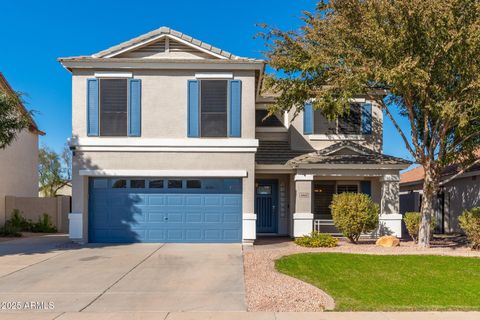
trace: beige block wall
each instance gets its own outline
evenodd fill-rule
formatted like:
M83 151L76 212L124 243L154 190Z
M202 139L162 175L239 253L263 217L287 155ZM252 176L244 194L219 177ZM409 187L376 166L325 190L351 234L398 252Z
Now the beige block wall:
M449 183L445 188L445 230L448 232L460 232L461 230L458 223L458 217L466 210L476 207L480 207L480 175L475 177L477 178L471 177L458 178Z
M325 140L311 140L310 137L303 134L303 112L300 112L295 118L293 115L293 111L289 115L290 128L289 126L290 138L290 143L293 149L298 150L322 149L344 140L333 139ZM371 135L362 135L362 139L351 141L376 151L377 152L382 152L383 146L383 114L380 108L374 103L372 103L372 126L373 126Z
M34 134L27 130L25 130L20 133L15 141L9 146L4 149L0 150L0 226L4 223L6 218L8 219L10 212L5 210L5 196L17 196L32 197L38 195L38 174L37 170L38 164L38 135Z
M50 216L52 222L59 232L68 233L68 214L70 211L70 196L46 197L19 197L7 196L5 202L5 207L9 216L14 209L18 209L21 213L22 216L35 222L46 213Z
M208 72L208 70L128 70L133 73L134 78L142 80L142 117L141 138L177 138L182 139L187 138L187 81L195 79L195 73L202 72ZM72 132L73 136L83 137L87 136L86 129L86 121L87 117L86 108L86 79L94 77L94 70L74 70L72 79ZM233 71L234 78L242 81L242 138L255 139L255 71ZM229 72L229 70L217 70L214 72Z
M180 153L164 152L160 153L156 152L76 152L73 161L73 169L72 192L73 196L72 207L72 212L76 212L83 213L84 221L84 240L87 240L88 228L88 178L78 174L80 169L105 170L216 170L247 170L247 177L243 178L243 200L242 205L243 213L248 214L254 213L254 185L255 181L254 162L254 153Z

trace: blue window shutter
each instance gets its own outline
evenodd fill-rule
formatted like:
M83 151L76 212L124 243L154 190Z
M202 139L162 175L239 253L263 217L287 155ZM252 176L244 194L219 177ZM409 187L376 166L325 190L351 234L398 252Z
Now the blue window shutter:
M199 80L189 80L188 83L188 112L187 110L188 118L187 133L188 137L199 137Z
M360 184L361 193L367 194L367 195L371 196L371 181L367 181L367 180L365 181L361 181Z
M99 88L98 79L87 79L87 136L99 136Z
M128 102L128 136L132 136L137 137L141 135L141 79L129 79L128 82L129 97Z
M229 104L229 137L241 137L241 80L229 80L229 95L230 99Z
M307 135L313 134L313 120L314 116L313 111L313 107L311 103L306 103L304 107L304 113L303 118L304 116L304 134Z
M372 105L369 103L362 105L362 125L361 123L362 129L361 127L362 134L372 134Z

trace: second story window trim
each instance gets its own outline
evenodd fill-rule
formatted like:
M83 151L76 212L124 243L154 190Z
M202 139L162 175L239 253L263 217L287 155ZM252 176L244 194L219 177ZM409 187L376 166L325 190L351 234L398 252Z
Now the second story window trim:
M87 79L87 135L91 137L99 136L102 137L136 137L140 136L141 130L141 80L123 76L127 73L109 72L96 72L97 77L91 79Z

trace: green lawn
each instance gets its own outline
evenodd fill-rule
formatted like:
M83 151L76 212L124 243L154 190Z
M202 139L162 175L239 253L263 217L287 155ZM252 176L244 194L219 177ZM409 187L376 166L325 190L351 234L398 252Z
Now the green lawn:
M276 263L277 269L281 272L312 284L324 290L334 298L336 305L336 310L345 311L429 310L480 310L480 258L471 258L432 256L383 256L329 253L309 253L293 255L281 258Z

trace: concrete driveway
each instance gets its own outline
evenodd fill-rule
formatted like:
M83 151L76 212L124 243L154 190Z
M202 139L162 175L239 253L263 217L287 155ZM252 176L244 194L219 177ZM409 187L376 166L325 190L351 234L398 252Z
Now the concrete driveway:
M65 236L52 236L33 239L24 239L0 243L0 302L21 302L23 311L29 311L24 302L43 302L46 307L52 301L55 308L44 307L51 312L94 312L163 311L167 312L184 311L246 311L242 251L241 244L155 244L103 245L80 246L69 244ZM14 310L0 310L0 314L5 311L11 312Z

